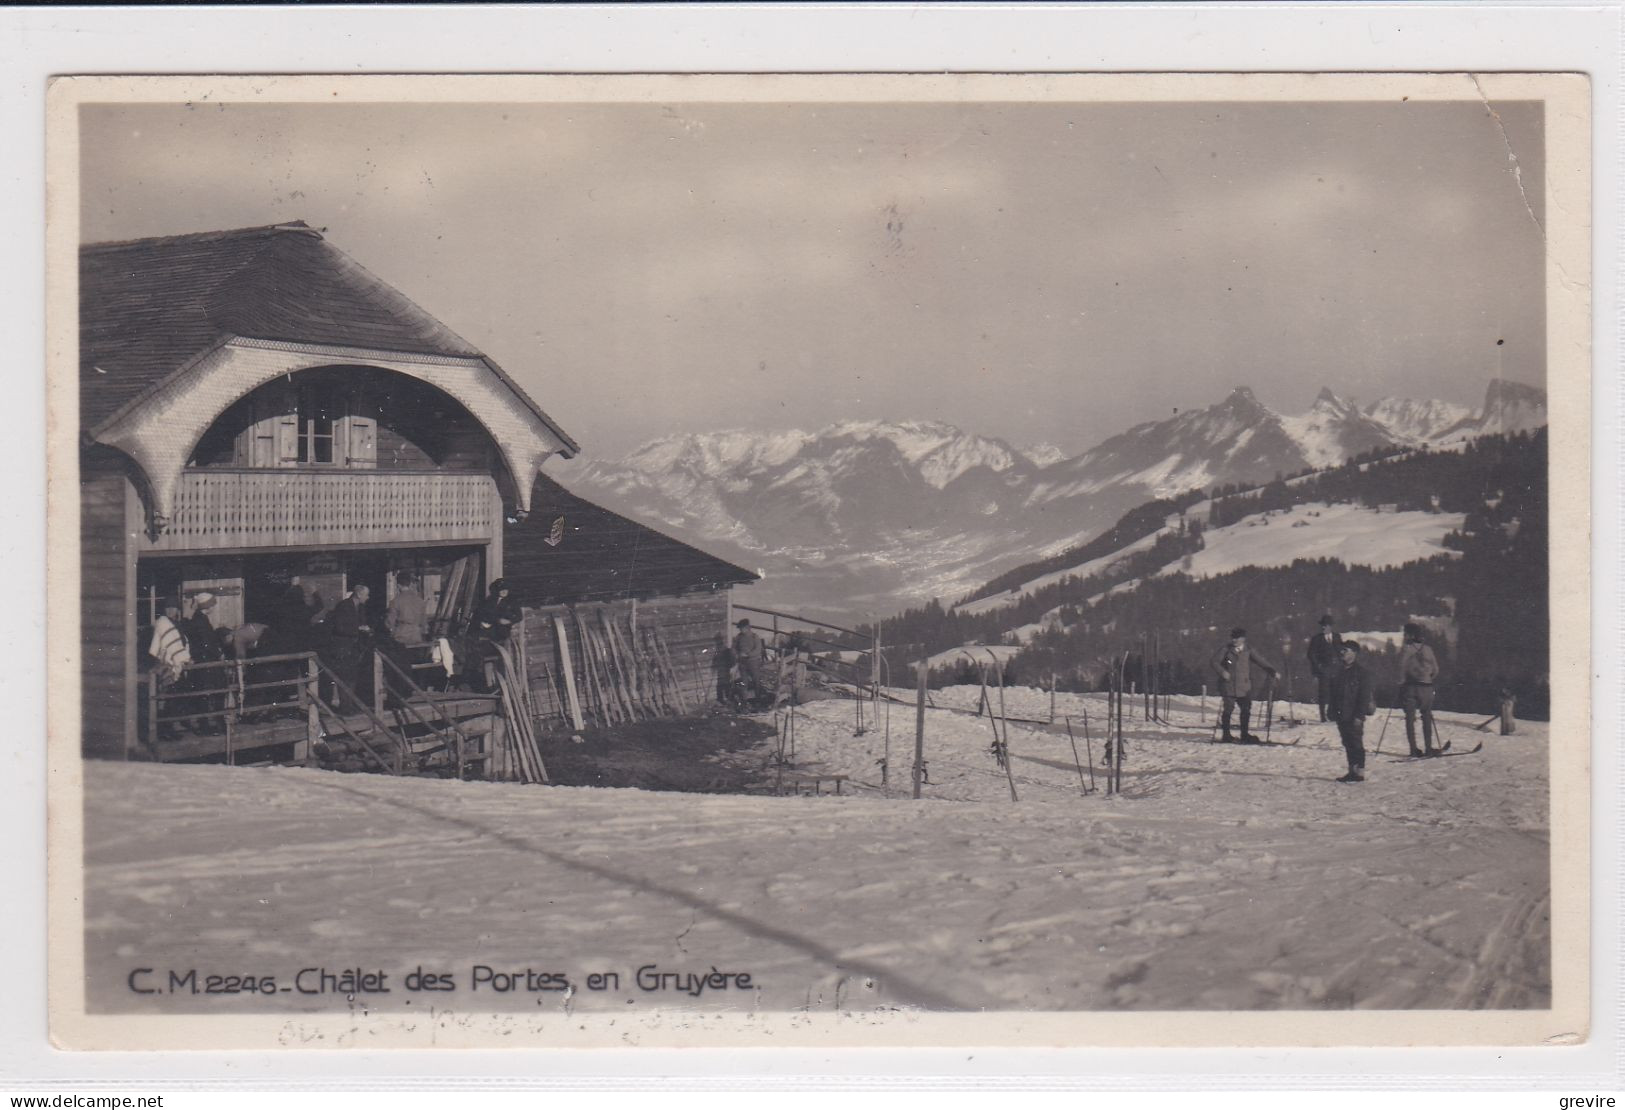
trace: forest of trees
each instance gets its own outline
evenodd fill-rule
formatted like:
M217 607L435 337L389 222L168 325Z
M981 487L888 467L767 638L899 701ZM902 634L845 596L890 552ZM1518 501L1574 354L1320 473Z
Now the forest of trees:
M1095 689L1103 680L1109 660L1129 652L1131 681L1139 678L1142 643L1158 642L1166 689L1193 694L1211 680L1210 661L1233 624L1246 626L1255 649L1290 666L1300 698L1308 693L1304 646L1321 613L1332 612L1342 630L1396 631L1412 617L1428 617L1443 671L1438 696L1440 708L1492 712L1502 687L1518 694L1520 716L1544 717L1549 705L1546 433L1483 437L1459 452L1416 452L1383 459L1366 459L1249 491L1215 490L1208 527L1222 526L1255 513L1326 501L1465 514L1463 527L1445 538L1454 553L1383 570L1348 566L1335 559L1304 559L1282 567L1249 567L1199 580L1182 573L1141 577L1202 546L1202 522L1194 520L1103 575L1054 582L1015 605L977 616L947 610L937 601L884 622L883 641L902 648L889 658L893 674L905 674L908 660L970 642L1007 643L1006 633L1060 607L1058 627L1038 631L1008 665L1006 682L1046 683L1052 673L1060 689ZM1169 513L1185 509L1199 497L1146 503L1113 528L1114 546L1092 542L1046 572L1050 559L1001 577L1017 583L1107 553L1155 531ZM1392 698L1393 652L1374 652L1367 660L1382 683L1378 698ZM1131 588L1106 592L1133 578L1143 579ZM953 681L950 665L935 680Z

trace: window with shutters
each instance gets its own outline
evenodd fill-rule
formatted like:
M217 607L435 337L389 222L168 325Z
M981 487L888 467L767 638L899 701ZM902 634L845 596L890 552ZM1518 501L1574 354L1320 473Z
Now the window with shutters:
M325 383L305 383L299 387L293 463L297 465L336 465L346 461L337 449L337 432L344 413L342 403L336 389Z
M201 444L191 465L249 468L328 468L375 469L379 467L381 420L388 398L367 383L319 372L307 378L280 379L258 389L231 407ZM389 468L401 469L400 432L389 432ZM435 462L413 447L423 466L435 466Z

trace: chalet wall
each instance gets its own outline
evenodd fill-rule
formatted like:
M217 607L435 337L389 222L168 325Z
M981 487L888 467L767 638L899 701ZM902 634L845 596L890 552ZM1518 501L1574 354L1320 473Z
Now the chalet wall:
M678 597L526 608L524 628L532 696L543 730L563 729L568 710L560 699L566 698L560 668L560 655L553 617L564 617L578 692L587 689L588 679L582 665L576 613L597 633L604 610L625 630L635 608L637 629L656 628L665 645L683 697L693 708L717 702L722 675L719 657L727 642L728 591L719 591Z
M126 759L135 744L136 711L135 556L133 550L139 516L135 489L118 461L93 454L83 460L81 475L81 584L80 588L82 741L84 755L105 758Z

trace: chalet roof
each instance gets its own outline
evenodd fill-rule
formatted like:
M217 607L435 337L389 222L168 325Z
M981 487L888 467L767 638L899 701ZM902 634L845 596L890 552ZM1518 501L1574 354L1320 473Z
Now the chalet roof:
M201 355L232 337L482 360L507 383L542 422L574 450L578 447L504 372L469 343L327 241L318 230L298 220L285 224L87 245L80 249L80 382L81 428L91 432Z
M544 474L538 476L532 491L530 516L522 522L507 525L504 535L503 574L520 604L530 606L665 595L714 589L757 580L758 575L578 497ZM563 517L563 537L556 547L546 543L555 521Z

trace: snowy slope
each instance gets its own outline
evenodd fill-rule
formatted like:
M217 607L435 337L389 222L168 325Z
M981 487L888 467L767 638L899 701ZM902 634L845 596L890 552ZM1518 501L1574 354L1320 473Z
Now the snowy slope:
M976 688L937 692L926 722L927 801L907 800L914 708L891 704L855 738L852 702L828 701L796 711L799 768L850 773L846 797L709 796L351 776L303 770L87 762L85 911L88 1006L96 1012L347 1012L346 995L138 995L126 983L134 967L271 976L286 985L311 964L386 971L393 992L357 997L356 1009L410 1013L500 1009L554 1021L573 1011L616 1011L635 1030L655 1006L693 1010L861 1010L890 1006L967 1010L1477 1008L1542 1007L1550 1002L1545 727L1521 723L1517 738L1489 737L1480 756L1409 765L1372 756L1367 784L1336 784L1344 761L1327 725L1273 726L1302 740L1296 748L1209 746L1198 704L1175 703L1176 727L1131 722L1124 795L1079 794L1092 757L1100 774L1099 697L1063 694L1057 708L1074 722L1079 763L1064 731L1010 724L1017 803L987 751L991 722L946 707L975 705ZM692 994L635 987L637 967L677 973L749 972L750 987ZM571 993L472 990L473 967L562 973ZM452 975L453 992L411 995L400 984L415 967ZM1047 716L1047 694L1009 690L1012 715ZM615 989L585 990L587 972L620 971ZM1446 715L1445 733L1460 744L1482 737Z
M1165 573L1180 571L1199 578L1223 574L1248 566L1287 566L1298 559L1335 558L1348 565L1368 566L1379 569L1452 553L1441 545L1444 536L1464 526L1464 514L1414 512L1382 513L1351 504L1306 503L1287 510L1251 515L1229 526L1205 531L1203 549L1166 568Z
M955 611L968 614L979 614L1016 605L1021 595L1061 581L1069 577L1085 578L1103 572L1133 555L1150 549L1163 533L1159 531L1127 545L1112 553L1057 571L1042 575L1004 593L956 606Z
M1346 564L1385 568L1452 553L1441 544L1445 535L1464 526L1463 514L1413 512L1382 513L1356 505L1316 503L1251 515L1223 528L1209 528L1203 533L1204 549L1164 566L1161 574L1184 573L1200 579L1226 573L1247 566L1287 566L1299 559L1335 558ZM1014 606L1025 595L1069 577L1085 578L1105 571L1133 555L1150 549L1169 529L1164 528L1110 554L1032 579L1004 593L955 607L957 612L980 614ZM1187 516L1200 520L1206 502L1196 505ZM1113 588L1113 593L1130 585L1125 582ZM1024 640L1037 628L1027 628Z

